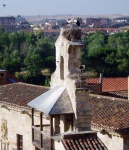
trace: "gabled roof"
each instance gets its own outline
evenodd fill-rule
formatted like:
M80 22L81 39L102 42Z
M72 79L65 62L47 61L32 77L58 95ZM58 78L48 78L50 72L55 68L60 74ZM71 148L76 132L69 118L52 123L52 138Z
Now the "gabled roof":
M99 138L98 138L96 133L88 133L82 134L76 133L74 136L74 134L62 140L62 142L66 150L108 150L107 148Z
M123 91L121 90L125 91L123 90L128 90L128 78L126 77L120 77L116 78L103 78L102 81L102 92L118 91ZM90 84L99 84L99 78L90 78L88 79L85 80Z
M5 102L21 106L23 106L27 107L27 103L31 101L35 98L42 94L43 93L49 90L49 88L47 87L40 86L34 85L23 83L18 82L20 83L15 83L3 85L0 86L0 102Z
M128 134L129 132L129 101L124 99L122 99L110 97L98 95L90 94L90 98L89 100L90 106L92 113L92 127L99 128L111 131L120 132Z
M54 87L41 95L30 102L29 101L28 105L35 109L44 113L48 115L61 114L66 114L73 113L72 105L71 104L70 99L66 90L65 87L61 87L58 86Z
M5 73L6 75L5 81L3 81L4 79L4 77L2 81L2 79L1 77L0 84L1 85L8 84L12 83L21 82L23 81L17 78L6 70L3 70L1 67L0 69L0 73Z

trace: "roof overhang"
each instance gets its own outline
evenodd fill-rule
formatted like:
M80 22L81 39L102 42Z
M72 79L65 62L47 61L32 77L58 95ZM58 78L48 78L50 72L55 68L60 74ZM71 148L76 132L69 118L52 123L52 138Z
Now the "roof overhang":
M57 87L54 87L41 95L30 102L27 104L31 107L35 109L48 115L66 114L70 114L73 113L73 110L70 99L67 92L65 87L55 86Z

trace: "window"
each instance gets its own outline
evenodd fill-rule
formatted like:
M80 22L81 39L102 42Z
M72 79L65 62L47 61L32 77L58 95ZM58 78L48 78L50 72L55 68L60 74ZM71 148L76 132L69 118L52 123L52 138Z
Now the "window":
M17 134L17 150L23 150L23 135L21 135Z
M64 80L64 60L63 56L61 56L60 61L60 76L61 80Z

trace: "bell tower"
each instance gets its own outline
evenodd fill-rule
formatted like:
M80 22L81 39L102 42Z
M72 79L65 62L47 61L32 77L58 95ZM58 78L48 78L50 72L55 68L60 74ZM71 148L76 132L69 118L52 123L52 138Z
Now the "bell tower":
M80 62L80 51L83 45L81 42L80 38L81 34L81 30L79 29L62 29L60 35L55 44L56 48L56 70L52 76L51 86L52 84L52 87L54 83L54 79L56 81L55 84L66 85L65 82L65 81L71 73L72 74L76 74L80 73L80 69L79 68L81 63Z
M76 132L90 130L91 124L91 116L89 106L87 100L89 97L89 89L86 88L86 79L85 74L81 73L80 67L81 63L80 58L81 49L83 45L81 41L81 30L78 28L72 28L68 29L62 29L58 38L55 44L56 50L56 69L54 73L52 74L51 79L51 87L58 86L62 86L66 87L68 93L71 101L74 112L74 120L73 125L74 123L74 129Z

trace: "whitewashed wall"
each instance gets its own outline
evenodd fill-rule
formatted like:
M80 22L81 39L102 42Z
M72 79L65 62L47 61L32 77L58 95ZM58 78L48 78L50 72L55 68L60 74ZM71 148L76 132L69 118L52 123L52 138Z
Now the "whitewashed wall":
M24 113L29 112L29 114L22 114L24 108L20 108L8 105L4 105L0 103L0 140L4 141L9 143L9 150L16 149L17 149L17 134L23 135L23 149L26 150L35 150L34 146L32 144L32 140L31 119L31 111L29 110L25 110ZM35 119L36 124L39 124L39 120L40 120L38 116L36 114ZM49 121L43 120L44 123L49 123ZM4 124L3 125L3 121L8 122ZM7 124L7 128L6 126ZM2 136L6 136L4 137ZM7 136L7 139L6 137Z

